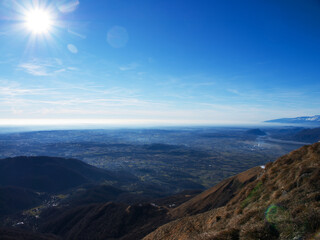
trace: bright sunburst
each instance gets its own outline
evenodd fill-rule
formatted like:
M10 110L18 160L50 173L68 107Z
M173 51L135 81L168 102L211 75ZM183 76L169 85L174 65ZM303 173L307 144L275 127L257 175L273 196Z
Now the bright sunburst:
M27 29L33 33L34 34L44 34L49 32L52 25L53 25L53 21L51 16L49 12L47 10L43 9L33 9L29 11L28 11L25 16L25 22Z

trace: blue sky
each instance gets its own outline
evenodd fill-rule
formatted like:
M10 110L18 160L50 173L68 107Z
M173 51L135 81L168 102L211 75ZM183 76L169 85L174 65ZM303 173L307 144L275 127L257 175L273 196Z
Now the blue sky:
M236 124L255 123L274 118L319 114L320 90L320 2L316 0L300 1L290 0L228 0L224 1L206 0L57 0L30 1L26 0L1 0L0 8L0 124L89 123L103 123L125 125L181 125ZM52 26L46 33L36 34L26 27L26 15L35 8L42 9L51 14Z

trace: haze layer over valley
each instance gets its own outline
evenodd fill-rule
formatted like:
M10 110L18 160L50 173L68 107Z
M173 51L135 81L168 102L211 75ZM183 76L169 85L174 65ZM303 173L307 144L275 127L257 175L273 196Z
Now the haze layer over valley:
M227 128L148 129L106 130L70 130L27 132L4 134L0 134L0 158L20 156L47 156L79 159L96 167L118 171L127 171L139 177L141 181L155 184L166 192L175 192L187 189L203 189L211 186L228 177L255 166L262 165L304 144L302 140L282 140L303 130L299 128L290 128L284 129L268 128L262 132L248 128L232 128ZM273 140L272 136L278 138Z

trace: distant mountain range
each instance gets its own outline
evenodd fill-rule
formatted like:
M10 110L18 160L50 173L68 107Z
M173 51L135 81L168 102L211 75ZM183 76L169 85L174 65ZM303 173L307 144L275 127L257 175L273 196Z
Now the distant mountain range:
M263 131L259 129L251 129L245 132L248 133L246 134L257 136L263 136L267 134Z
M317 115L313 116L305 116L293 118L285 118L269 120L268 120L264 122L274 123L278 123L295 124L301 124L316 125L320 125L320 115Z

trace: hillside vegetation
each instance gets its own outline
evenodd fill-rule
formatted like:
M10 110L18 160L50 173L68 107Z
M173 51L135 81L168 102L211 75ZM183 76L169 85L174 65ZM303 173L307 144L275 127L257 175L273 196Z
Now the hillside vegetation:
M316 234L320 227L320 142L309 146L305 146L282 157L273 163L267 164L264 172L255 180L244 187L232 198L228 202L225 206L192 216L183 217L179 219L162 226L155 231L144 238L144 240L171 240L196 239L211 240L244 239L248 240L259 239L265 240L276 239L307 239L313 237L313 239L320 239ZM200 205L204 199L199 199ZM194 202L193 206L198 206ZM188 208L188 212L192 211ZM196 200L193 199L188 202ZM187 202L186 205L191 204Z

